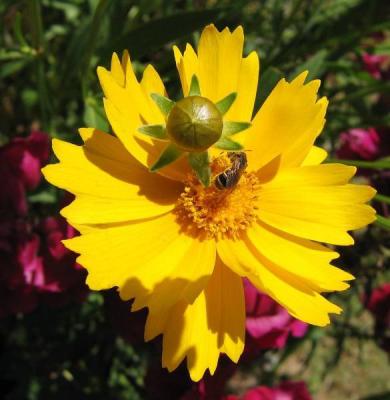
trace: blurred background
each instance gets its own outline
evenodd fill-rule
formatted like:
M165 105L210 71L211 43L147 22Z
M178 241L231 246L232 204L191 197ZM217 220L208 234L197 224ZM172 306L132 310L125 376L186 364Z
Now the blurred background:
M0 0L0 7L0 302L0 367L1 399L215 399L276 400L341 399L390 400L390 281L389 277L390 227L390 2L382 0L265 0L261 1L75 0ZM328 328L310 327L292 318L279 306L245 282L247 317L246 349L238 366L222 357L215 377L206 376L199 384L193 384L182 366L172 375L161 369L161 342L143 343L144 311L129 314L129 304L120 301L115 291L90 293L85 285L85 272L76 263L75 256L62 246L61 240L77 234L59 215L58 210L71 200L70 196L50 186L42 179L40 168L52 160L50 138L57 137L78 143L77 127L88 126L110 131L102 106L102 95L96 75L96 65L109 66L112 51L129 50L137 73L141 74L147 63L152 63L163 77L170 96L178 96L180 92L171 44L196 43L202 28L212 21L220 28L242 25L246 33L245 54L256 49L261 59L260 83L255 108L259 107L281 77L293 78L304 69L310 70L309 78L321 78L320 94L330 99L326 125L318 143L330 152L330 161L340 159L359 168L356 181L371 183L379 191L373 202L378 212L378 222L356 233L356 246L340 249L342 256L335 262L357 276L350 291L330 296L345 309Z

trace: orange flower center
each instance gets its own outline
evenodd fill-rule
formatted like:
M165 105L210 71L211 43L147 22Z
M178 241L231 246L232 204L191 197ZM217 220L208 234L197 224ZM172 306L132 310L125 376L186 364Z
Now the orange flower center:
M214 159L211 164L212 178L212 184L208 187L204 187L194 175L190 175L185 183L185 187L178 200L175 210L179 222L189 233L205 235L208 238L236 238L250 226L255 220L260 186L259 181L255 173L243 170L239 171L232 171L233 164L226 154ZM231 187L223 188L218 187L217 180L220 175L227 173L230 177L236 173L240 174L238 182Z

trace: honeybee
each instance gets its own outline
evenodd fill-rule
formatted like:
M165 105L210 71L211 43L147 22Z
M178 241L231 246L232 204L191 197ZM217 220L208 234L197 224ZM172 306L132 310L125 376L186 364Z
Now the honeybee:
M231 189L235 187L239 181L243 172L247 166L247 155L243 152L229 152L228 156L231 162L231 166L221 173L217 175L214 181L215 187L220 190Z

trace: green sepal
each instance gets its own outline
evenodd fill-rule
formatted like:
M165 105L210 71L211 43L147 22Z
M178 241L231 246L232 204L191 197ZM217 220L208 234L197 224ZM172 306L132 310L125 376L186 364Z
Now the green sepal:
M188 96L199 96L201 95L199 81L196 75L193 75L192 77L189 91Z
M180 149L178 149L175 145L171 143L164 149L159 158L150 168L150 172L155 172L160 169L172 163L178 159L183 153Z
M235 100L237 96L237 94L236 92L232 92L221 100L215 104L217 108L223 116L227 111L228 111Z
M251 123L247 122L224 121L223 126L222 136L229 136L234 135L249 128L251 125Z
M203 186L208 187L210 184L211 175L210 164L209 156L207 151L203 152L195 152L189 153L188 157L189 163L192 168L196 174L196 175Z
M221 139L216 142L213 146L213 147L224 150L229 151L233 151L242 150L243 148L244 147L240 144L231 140L226 137L221 137Z
M157 93L152 93L151 96L152 99L158 107L163 114L167 117L175 104L176 103L166 97L161 95Z
M138 128L139 132L155 139L162 140L168 140L168 136L167 136L165 127L162 125L145 125Z

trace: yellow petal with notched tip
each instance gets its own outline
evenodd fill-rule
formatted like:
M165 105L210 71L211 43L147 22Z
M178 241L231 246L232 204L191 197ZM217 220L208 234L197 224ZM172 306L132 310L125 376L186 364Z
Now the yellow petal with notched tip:
M98 76L105 96L104 107L108 120L116 135L131 154L146 167L153 165L167 144L152 139L138 132L139 127L146 124L165 124L165 119L161 112L151 98L152 93L166 95L165 88L160 77L152 66L147 66L140 84L136 78L127 53L123 64L125 79L125 87L118 83L117 74L98 66ZM189 169L187 162L182 159L156 172L173 180L183 181Z
M258 217L266 223L278 229L294 235L313 240L342 245L352 244L353 240L347 231L360 228L375 220L375 210L367 205L361 204L372 198L376 192L371 187L362 185L322 186L304 186L295 184L276 187L272 187L272 181L269 186L263 186L259 203ZM303 168L299 168L296 172L298 176Z
M63 215L74 223L83 224L96 224L118 222L146 218L162 214L173 209L175 201L182 189L181 185L158 175L151 174L130 155L126 151L117 139L96 130L83 147L74 145L55 139L53 141L53 149L60 163L47 166L42 170L48 181L76 195L76 198L71 205L62 210ZM103 153L104 147L111 152Z
M125 284L120 290L120 295L123 300L127 300L137 296L133 304L132 309L137 310L144 307L148 307L150 313L166 312L176 303L183 300L190 304L193 302L206 285L208 280L213 272L215 263L216 245L214 240L192 240L191 244L185 248L183 254L179 254L179 249L175 249L175 256L164 266L154 260L149 266L141 266L148 269L148 277L143 276L142 279L143 286L146 290L144 294L136 294L134 286L131 282ZM166 277L163 281L160 278L162 272Z
M145 335L149 339L163 332L163 365L170 371L174 369L187 357L187 364L191 377L195 381L199 381L208 368L212 375L216 368L220 353L226 353L233 361L237 362L243 350L245 329L245 309L242 282L241 278L232 272L217 259L214 272L205 289L196 299L193 304L181 302L172 307L168 314L149 313L147 323Z
M375 190L368 186L346 184L356 171L356 167L351 167L340 164L325 164L282 169L278 173L273 179L262 185L258 208L258 215L260 219L269 225L288 233L305 238L335 244L347 245L354 242L347 231L361 227L375 220L375 211L370 207L363 204L374 196Z
M247 277L258 289L272 297L276 301L286 308L289 313L295 317L310 324L321 326L325 326L330 322L329 317L329 313L340 313L341 309L324 298L302 280L284 270L278 265L270 261L260 254L248 240L241 240L239 241L224 241L218 242L217 250L219 255L225 264L242 276Z
M163 281L167 276L167 270L181 258L191 246L193 239L183 234L172 212L153 219L137 221L117 226L94 230L75 238L64 241L65 246L79 254L79 261L88 271L87 282L92 289L97 290L105 289L116 286L121 287L133 280L138 282L137 295L143 294L142 290L149 290L150 274L155 274L158 281Z
M269 260L277 265L282 269L290 273L300 279L304 280L306 284L314 290L323 291L344 290L350 286L345 281L353 279L352 275L340 269L330 265L330 261L339 256L337 253L319 244L284 233L262 223L259 223L247 230L248 238L254 247Z
M279 155L283 155L288 152L301 137L307 137L311 138L319 133L324 123L325 106L324 101L317 101L317 96L318 84L302 84L307 73L304 72L289 84L283 79L276 85L257 113L252 122L252 126L247 132L245 146L248 158L248 165L251 170L257 170ZM310 150L311 142L306 152ZM306 154L302 153L303 159Z
M182 86L184 95L187 96L193 74L197 74L202 96L206 97L215 103L233 92L237 92L237 97L230 109L224 116L225 120L250 121L256 95L259 70L259 62L257 54L253 52L247 57L242 57L244 36L241 25L232 32L227 28L219 32L214 25L209 25L203 31L199 42L197 55L190 45L187 45L183 55L175 45L174 50L174 55Z

